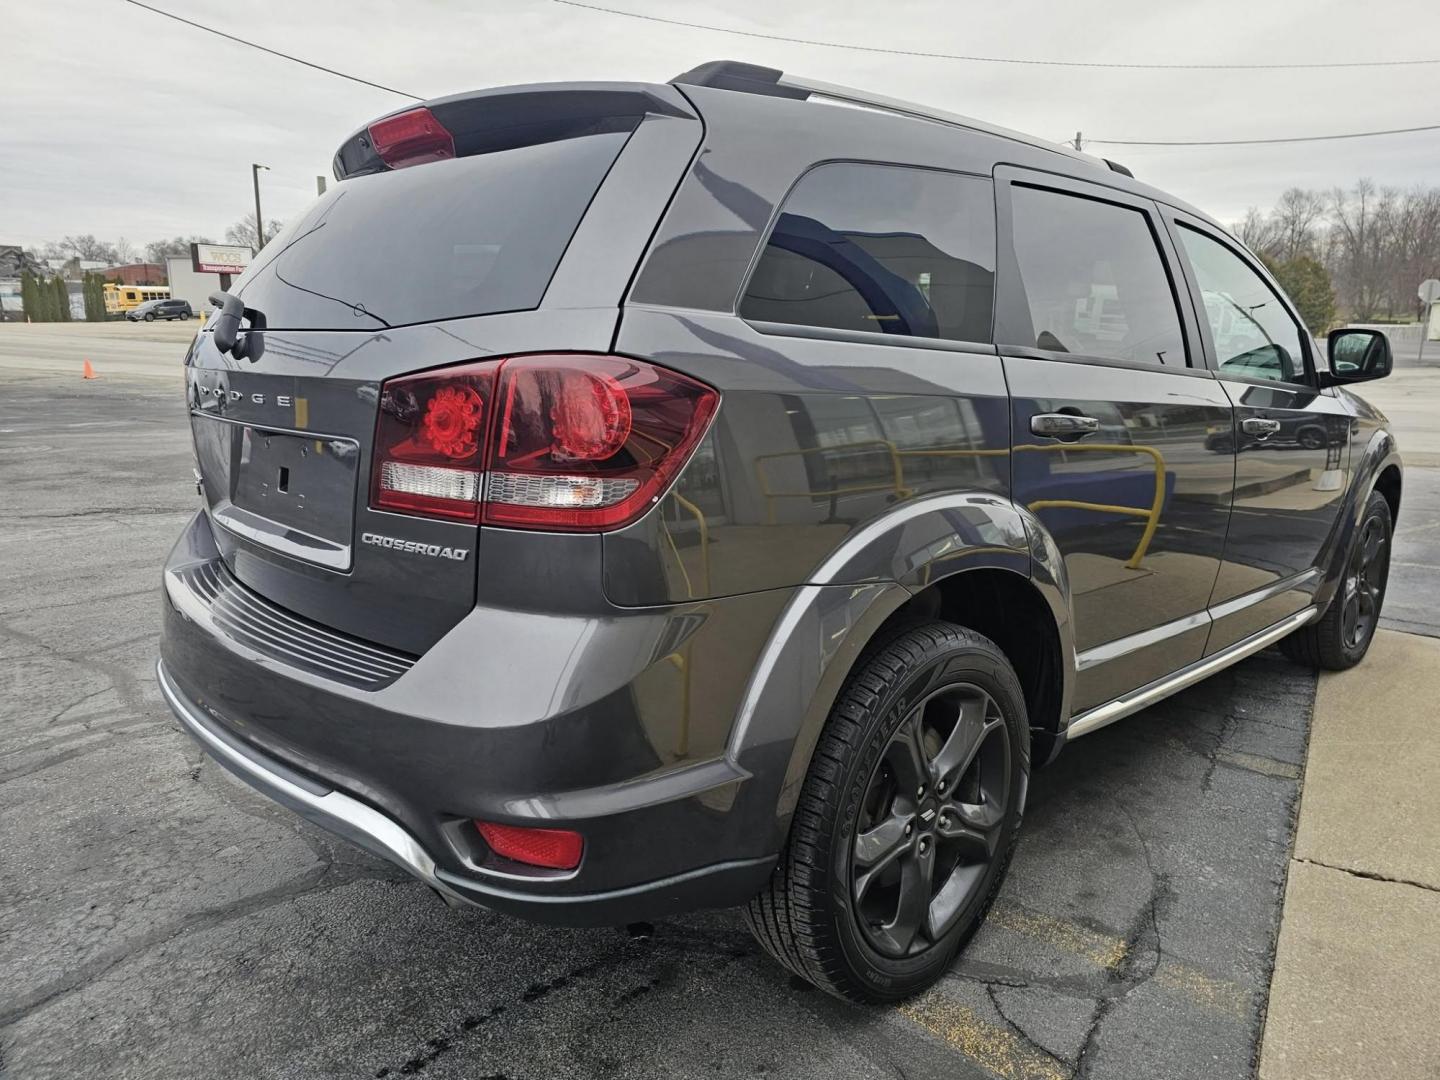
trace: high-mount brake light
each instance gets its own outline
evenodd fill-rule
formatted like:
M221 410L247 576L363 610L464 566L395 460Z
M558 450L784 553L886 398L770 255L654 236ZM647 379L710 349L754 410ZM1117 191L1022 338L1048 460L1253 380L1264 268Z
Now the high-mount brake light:
M714 390L675 372L632 358L590 354L547 354L492 360L390 380L383 387L372 474L372 505L378 509L512 527L569 531L597 531L621 527L639 518L670 484L706 430L720 399Z
M456 157L453 136L426 107L420 107L376 121L368 129L371 143L379 157L393 169Z

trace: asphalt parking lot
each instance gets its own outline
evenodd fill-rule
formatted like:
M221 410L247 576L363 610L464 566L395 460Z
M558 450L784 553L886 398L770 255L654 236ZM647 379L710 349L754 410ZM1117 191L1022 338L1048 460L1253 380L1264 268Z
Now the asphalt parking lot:
M184 330L137 328L95 382L79 380L81 352L107 346L44 340L46 362L5 364L4 357L35 353L40 337L0 339L0 660L7 692L0 701L0 1074L18 1077L677 1077L1124 1078L1251 1077L1258 1050L1316 678L1267 652L1142 714L1078 742L1035 778L1018 856L991 919L937 991L895 1010L846 1007L791 979L760 953L733 912L706 913L654 926L652 934L543 928L479 910L452 911L410 878L274 807L213 765L171 719L154 685L159 565L196 503L178 374L152 375L151 355L183 352ZM1440 595L1440 476L1428 469L1410 473L1391 582L1405 629L1439 634L1431 614Z

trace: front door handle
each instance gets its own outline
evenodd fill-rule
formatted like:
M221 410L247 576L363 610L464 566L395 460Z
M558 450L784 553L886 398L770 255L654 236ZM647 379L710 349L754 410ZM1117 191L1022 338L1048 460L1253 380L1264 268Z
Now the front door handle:
M1241 430L1246 434L1261 440L1266 439L1280 430L1281 421L1258 417L1246 417L1241 422Z
M1065 440L1076 440L1097 432L1101 426L1098 418L1068 413L1048 413L1033 415L1030 420L1030 430L1034 435Z

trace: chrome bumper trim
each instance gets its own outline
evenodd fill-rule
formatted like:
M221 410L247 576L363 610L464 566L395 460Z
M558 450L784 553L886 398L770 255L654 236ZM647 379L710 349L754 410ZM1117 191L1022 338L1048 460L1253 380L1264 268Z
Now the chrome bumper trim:
M302 786L237 748L228 738L221 734L177 688L161 660L156 664L157 680L165 700L184 728L195 737L215 760L262 793L318 825L401 867L449 899L464 901L465 897L437 876L435 861L419 842L398 823L373 808L341 792Z
M1092 732L1141 710L1214 674L1228 666L1264 648L1311 621L1319 615L1319 608L1309 607L1292 615L1271 627L1240 641L1173 674L1073 718L1064 733L1067 742Z

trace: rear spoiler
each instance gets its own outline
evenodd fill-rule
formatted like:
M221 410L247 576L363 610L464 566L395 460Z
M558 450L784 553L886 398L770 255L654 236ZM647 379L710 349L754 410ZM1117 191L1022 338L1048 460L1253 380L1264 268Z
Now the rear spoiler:
M332 167L337 180L389 170L372 143L371 128L383 121L425 109L453 138L453 157L486 153L596 133L633 130L648 115L697 118L681 93L667 85L607 82L538 84L496 88L429 100L382 116L354 132L337 150Z

